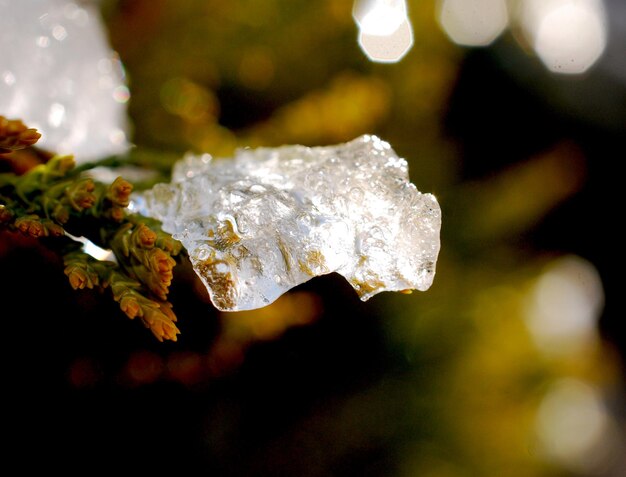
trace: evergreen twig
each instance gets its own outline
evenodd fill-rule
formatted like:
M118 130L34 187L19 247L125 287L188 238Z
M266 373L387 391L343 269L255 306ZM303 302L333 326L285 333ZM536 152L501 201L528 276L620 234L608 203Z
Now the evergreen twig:
M173 276L174 257L182 252L182 245L160 229L159 221L128 212L132 185L119 176L111 185L104 184L82 174L88 167L76 168L73 156L54 156L47 162L33 167L22 175L12 172L0 174L0 231L11 231L46 240L46 244L63 255L66 274L73 289L110 289L114 299L129 318L139 317L159 340L175 340L180 332L175 324L177 320L167 297ZM36 130L27 128L21 121L8 120L0 115L0 155L13 154L16 150L32 147L40 136ZM116 262L96 260L81 250L81 244L72 237L84 237L100 247L111 250ZM93 162L90 167L101 165Z

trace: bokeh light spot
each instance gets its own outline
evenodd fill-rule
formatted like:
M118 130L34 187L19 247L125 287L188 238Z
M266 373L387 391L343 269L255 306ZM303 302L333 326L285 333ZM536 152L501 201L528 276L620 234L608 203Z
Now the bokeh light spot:
M112 94L115 101L122 104L127 102L130 98L130 93L128 87L124 85L120 85L116 87L115 87Z
M198 383L203 379L206 372L206 367L203 358L199 353L189 352L177 352L168 357L166 367L169 378L186 385L190 386Z
M137 351L132 354L129 359L126 366L125 373L131 384L136 385L150 384L158 380L162 375L164 367L163 359L156 354L148 351Z
M596 457L603 456L612 449L611 440L613 436L606 407L598 390L582 381L570 378L563 378L555 384L542 401L536 419L536 430L542 452L549 458L578 472L592 472L598 461Z
M407 19L406 6L405 0L357 0L354 5L353 14L355 21L363 34L379 36L387 36L391 35L398 30Z
M604 292L598 272L592 264L576 256L568 256L552 262L540 277L531 294L527 310L527 324L536 343L544 352L551 354L566 354L578 352L588 345L594 343L597 337L596 325L604 303Z
M362 31L359 35L359 45L370 60L383 63L395 63L402 59L409 50L413 44L413 35L411 25L407 18L392 35L384 36L369 34Z
M585 72L600 58L606 47L608 33L605 8L601 0L526 0L523 5L522 12L522 24L525 34L541 60L551 72L566 74L577 74Z
M439 22L451 40L460 45L473 46L486 46L492 43L508 26L509 18L508 11L505 0L444 0L439 4L438 15Z

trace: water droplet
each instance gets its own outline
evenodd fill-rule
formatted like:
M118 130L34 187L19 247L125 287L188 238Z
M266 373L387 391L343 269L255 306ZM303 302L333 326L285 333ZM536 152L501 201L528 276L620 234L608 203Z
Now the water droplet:
M267 189L263 186L258 184L255 184L250 187L250 192L257 194L264 193L262 192L266 192Z
M228 200L230 204L238 204L244 201L246 197L246 196L239 191L231 191L229 195L228 196Z
M230 269L229 268L227 264L223 262L220 262L215 265L215 269L217 273L224 274L228 273Z
M210 255L210 250L207 246L202 246L197 249L197 259L201 261L204 261L208 259Z
M358 187L353 187L349 192L350 199L355 202L359 203L363 200L364 194L362 190Z
M238 226L238 224L234 216L233 216L229 214L218 214L218 220L229 223L232 229L232 231L235 235L240 236L240 232Z

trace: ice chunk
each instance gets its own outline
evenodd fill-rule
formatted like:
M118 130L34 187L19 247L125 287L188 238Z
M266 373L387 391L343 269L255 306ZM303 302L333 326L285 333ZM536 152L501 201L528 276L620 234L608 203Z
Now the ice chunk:
M172 184L159 184L141 197L145 213L162 221L164 229L182 242L187 249L194 268L208 289L213 303L221 310L233 311L258 308L269 304L289 289L314 277L336 271L349 281L363 300L385 290L428 289L433 281L440 240L441 211L434 195L421 193L409 182L407 162L395 154L389 144L374 136L362 136L346 144L324 147L289 146L238 150L234 158L213 160L210 156L188 156L174 167Z
M120 61L109 47L97 7L88 3L68 0L0 0L0 114L11 119L21 119L30 127L36 128L43 134L38 146L65 154L74 154L78 163L125 152L128 147L126 135L126 105L129 95Z

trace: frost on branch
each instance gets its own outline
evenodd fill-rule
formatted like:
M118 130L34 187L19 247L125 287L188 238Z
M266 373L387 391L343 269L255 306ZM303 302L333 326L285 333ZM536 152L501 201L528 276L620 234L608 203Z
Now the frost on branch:
M187 249L194 268L207 287L213 302L220 310L231 311L259 308L272 302L287 290L314 277L336 271L348 279L363 301L382 291L427 290L433 281L440 242L441 211L434 195L421 193L409 182L407 162L398 157L387 143L374 136L362 136L346 144L324 147L291 146L239 150L233 159L212 160L210 156L189 156L174 166L172 184L159 184L139 198L136 206L163 222L163 229L181 241Z

